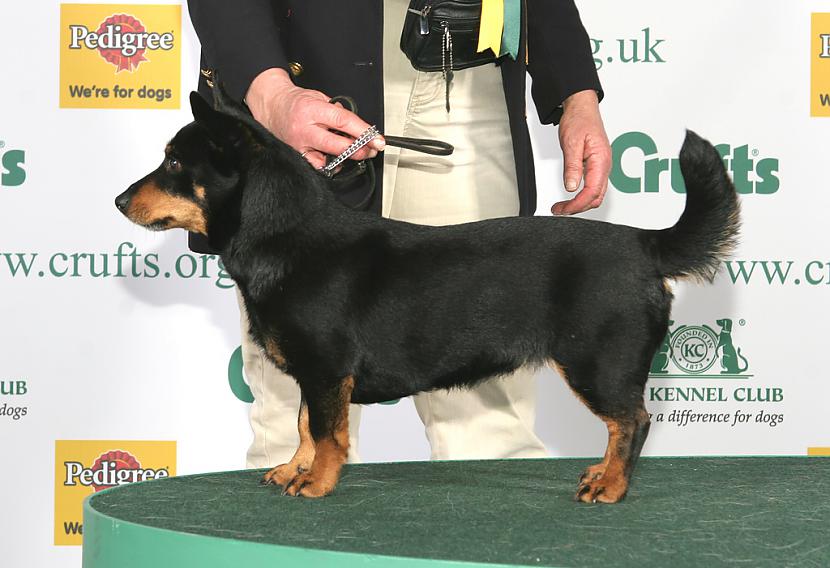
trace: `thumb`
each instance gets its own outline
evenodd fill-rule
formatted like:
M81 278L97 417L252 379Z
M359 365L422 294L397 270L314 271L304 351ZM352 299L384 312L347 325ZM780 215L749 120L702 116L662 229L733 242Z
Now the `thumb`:
M564 166L564 171L563 173L565 189L570 192L577 191L583 176L583 158L582 145L576 146L568 145L563 148Z

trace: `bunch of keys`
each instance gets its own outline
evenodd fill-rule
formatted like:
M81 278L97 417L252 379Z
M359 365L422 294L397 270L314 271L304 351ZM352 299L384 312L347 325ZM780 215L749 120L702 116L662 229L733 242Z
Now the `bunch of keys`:
M445 99L446 111L450 113L450 104L449 100L450 92L450 84L454 76L453 69L453 56L452 37L448 26L446 22L442 22L443 31L442 46L442 71L445 84Z

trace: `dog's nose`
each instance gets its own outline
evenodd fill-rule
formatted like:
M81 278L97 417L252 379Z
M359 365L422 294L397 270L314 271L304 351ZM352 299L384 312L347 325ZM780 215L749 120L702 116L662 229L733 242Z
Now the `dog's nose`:
M115 204L118 209L123 212L129 204L130 198L129 194L129 190L128 190L117 196L115 200Z

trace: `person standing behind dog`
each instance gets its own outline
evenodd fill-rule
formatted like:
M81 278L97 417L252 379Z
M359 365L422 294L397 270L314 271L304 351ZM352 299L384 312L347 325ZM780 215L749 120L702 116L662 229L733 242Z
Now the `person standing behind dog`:
M351 158L372 160L377 188L372 195L363 175L342 195L343 202L354 204L369 198L369 209L388 217L423 224L441 225L535 213L536 201L533 161L525 115L525 78L528 71L533 79L532 94L542 124L559 124L559 140L563 151L565 188L577 196L552 206L553 214L574 214L599 206L605 194L612 157L598 107L602 94L588 40L573 0L525 0L522 4L522 29L518 57L455 72L450 91L452 111L445 109L445 82L441 72L416 72L398 46L409 0L301 0L247 0L239 3L220 0L188 0L189 13L202 46L200 92L211 100L207 81L213 68L219 71L228 94L246 102L255 118L319 169L329 155L337 155L373 123L389 134L442 140L455 145L455 153L447 159L388 147L381 136ZM547 450L535 434L535 373L524 368L508 378L489 381L469 390L426 393L413 397L426 430L433 459L544 457ZM270 363L250 337L241 300L244 366L255 398L250 417L255 438L248 452L248 467L269 467L289 461L297 446L298 386ZM357 461L358 405L350 411L350 461ZM357 102L360 116L327 101L335 95L348 95ZM191 249L206 253L206 242L191 234Z

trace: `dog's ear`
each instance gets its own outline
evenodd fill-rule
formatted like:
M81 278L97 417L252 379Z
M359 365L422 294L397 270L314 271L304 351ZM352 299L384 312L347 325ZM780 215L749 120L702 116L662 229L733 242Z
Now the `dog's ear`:
M190 94L190 101L192 113L195 120L203 124L208 123L212 118L212 116L215 112L200 94L193 90Z
M211 86L211 90L213 98L213 105L214 109L234 115L239 112L247 114L245 107L241 105L230 97L224 87L224 83L220 80L218 70L213 70L213 80Z
M239 118L221 111L213 109L197 92L192 92L190 96L191 109L196 122L205 128L213 142L218 146L227 149L231 148L235 149L248 148L259 145L260 141L250 125Z

